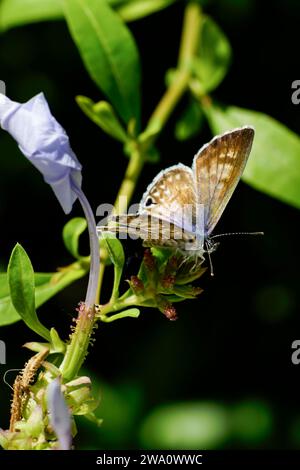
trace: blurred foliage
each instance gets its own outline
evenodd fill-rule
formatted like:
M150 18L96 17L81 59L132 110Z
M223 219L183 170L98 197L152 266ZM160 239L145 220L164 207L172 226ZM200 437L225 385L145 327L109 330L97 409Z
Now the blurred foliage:
M197 402L178 402L163 404L153 409L144 417L144 405L140 388L136 385L130 383L117 386L113 389L106 384L98 382L94 376L96 390L101 390L101 405L96 414L104 420L100 428L93 424L81 419L78 425L78 444L85 449L96 449L100 447L105 449L130 447L135 440L131 440L137 438L141 449L184 449L188 450L199 449L205 449L228 448L232 442L241 447L250 448L262 447L272 437L274 426L273 412L267 404L260 400L245 400L233 404L201 401Z
M250 448L255 448L264 442L272 436L274 425L273 412L267 404L258 400L248 400L236 404L232 411L232 426L233 434L236 440Z
M271 322L272 323L278 321L283 321L290 315L291 315L296 306L296 299L295 295L290 287L278 284L269 286L267 285L263 288L259 290L254 298L255 308L258 313L263 319Z
M183 403L179 404L167 405L153 411L146 419L142 426L140 438L141 442L143 448L174 449L209 449L222 447L228 438L230 431L229 417L226 408L215 403Z
M100 398L100 405L95 413L97 417L103 420L101 426L99 427L83 418L78 420L78 430L77 443L81 449L99 449L126 448L131 447L142 412L143 408L143 396L139 385L132 383L115 384L114 387L100 380L98 373L94 373L89 370L84 373L92 378L94 394L95 398Z
M195 76L197 79L198 91L202 94L208 93L217 88L227 74L232 54L230 43L222 31L213 20L213 19L207 16L203 16L199 41L199 47L192 65Z
M141 428L141 442L144 448L178 449L213 449L226 447L230 441L234 441L247 446L258 446L271 436L273 423L272 414L268 406L258 401L240 402L234 406L230 405L222 405L212 402L186 403L167 405L153 411L146 419Z
M260 190L296 207L300 208L300 172L299 170L300 140L299 136L269 116L256 112L235 107L229 107L223 108L212 106L208 111L209 120L215 133L223 133L226 129L251 123L255 129L255 138L250 158L243 175L243 179L255 188Z
M23 25L29 23L42 21L64 19L63 6L63 2L60 0L31 0L2 0L1 5L0 30L4 31L10 28ZM121 17L126 21L133 21L160 10L179 0L107 0L109 5L116 9Z
M133 118L139 126L140 113L140 66L138 52L135 42L128 29L123 23L120 18L104 1L92 0L81 2L77 0L64 0L66 19L73 39L78 47L86 68L101 90L108 96L115 108L127 124Z

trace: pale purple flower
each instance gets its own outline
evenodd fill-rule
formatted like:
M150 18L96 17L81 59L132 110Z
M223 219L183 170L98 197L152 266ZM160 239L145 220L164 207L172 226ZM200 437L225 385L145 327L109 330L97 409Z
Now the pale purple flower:
M43 93L38 94L27 102L22 104L11 100L5 95L0 93L0 124L2 128L9 132L16 141L21 151L28 159L43 175L46 182L51 186L65 213L70 213L74 201L78 198L84 211L88 225L91 254L91 261L89 282L85 301L88 307L94 305L98 281L100 260L98 239L95 220L91 207L81 188L82 177L81 172L82 167L71 148L68 137L65 131L52 115Z
M70 146L69 139L65 131L52 115L43 93L40 93L25 103L14 102L4 95L0 93L0 123L2 128L10 133L17 142L21 151L30 161L43 175L46 182L50 184L65 213L69 213L77 196L72 187L72 181L80 188L82 179L81 172L81 165Z
M47 400L50 423L58 439L59 445L59 450L70 450L72 441L71 430L71 415L61 390L61 383L58 377L48 385L47 390Z

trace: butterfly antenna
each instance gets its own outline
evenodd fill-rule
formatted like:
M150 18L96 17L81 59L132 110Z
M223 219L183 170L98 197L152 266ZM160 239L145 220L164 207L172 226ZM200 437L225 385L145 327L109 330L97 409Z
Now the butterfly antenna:
M247 235L255 235L253 236L260 235L264 235L264 232L231 232L233 233L228 233L218 234L210 237L210 239L211 239L228 236Z

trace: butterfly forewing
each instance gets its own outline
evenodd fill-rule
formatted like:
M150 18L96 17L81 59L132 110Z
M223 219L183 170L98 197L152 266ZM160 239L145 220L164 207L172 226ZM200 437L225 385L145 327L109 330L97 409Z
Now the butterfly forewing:
M204 207L204 215L205 235L208 236L213 230L233 193L236 186L239 181L244 169L251 150L254 134L253 128L249 127L243 127L216 137L208 144L202 147L194 159L193 166L193 170L195 174L198 203Z

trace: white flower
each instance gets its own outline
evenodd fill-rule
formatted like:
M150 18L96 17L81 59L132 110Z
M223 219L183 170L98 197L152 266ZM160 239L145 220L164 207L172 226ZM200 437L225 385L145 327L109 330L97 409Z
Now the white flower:
M46 182L50 184L65 213L69 213L77 196L73 189L74 185L80 188L82 179L81 172L81 165L70 146L69 139L65 131L52 115L43 93L40 93L27 102L22 104L11 100L3 94L0 94L0 123L2 128L9 132L17 142L21 151L43 175Z

